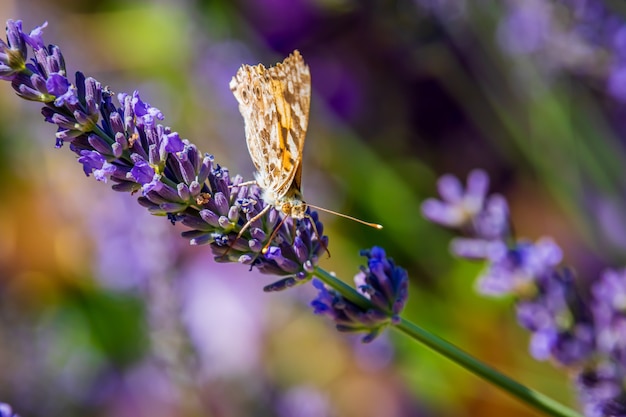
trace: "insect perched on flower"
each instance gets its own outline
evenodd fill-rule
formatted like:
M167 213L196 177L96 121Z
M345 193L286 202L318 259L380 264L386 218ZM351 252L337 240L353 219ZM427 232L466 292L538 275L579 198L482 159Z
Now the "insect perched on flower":
M311 78L309 69L297 49L282 62L268 68L260 64L255 66L243 65L230 82L230 87L239 104L239 109L244 119L246 140L250 155L257 171L255 175L256 183L262 190L262 197L267 206L252 219L245 224L239 233L239 237L255 220L266 214L270 208L275 207L285 215L299 220L305 218L307 206L349 218L376 228L383 228L379 225L365 222L352 217L307 204L303 201L301 190L302 156L308 121L311 93Z

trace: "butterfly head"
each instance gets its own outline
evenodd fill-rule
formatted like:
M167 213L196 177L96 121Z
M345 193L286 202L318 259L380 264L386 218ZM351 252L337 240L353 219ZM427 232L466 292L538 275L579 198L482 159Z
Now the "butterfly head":
M282 213L293 218L298 220L302 219L306 217L306 213L307 205L301 200L297 198L285 198L279 201L277 206Z

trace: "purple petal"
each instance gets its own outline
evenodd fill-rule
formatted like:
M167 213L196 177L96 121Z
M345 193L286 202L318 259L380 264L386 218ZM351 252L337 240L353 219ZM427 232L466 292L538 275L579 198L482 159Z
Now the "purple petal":
M445 202L452 203L458 203L462 201L463 195L463 187L461 183L458 178L452 175L448 174L443 176L437 181L438 188L440 195Z
M154 169L144 160L138 160L130 171L131 176L134 180L140 184L146 184L152 182L155 175Z
M23 34L23 38L27 44L35 50L43 48L45 45L42 38L43 34L43 29L47 27L48 23L46 20L42 25L37 27L31 31L29 35Z

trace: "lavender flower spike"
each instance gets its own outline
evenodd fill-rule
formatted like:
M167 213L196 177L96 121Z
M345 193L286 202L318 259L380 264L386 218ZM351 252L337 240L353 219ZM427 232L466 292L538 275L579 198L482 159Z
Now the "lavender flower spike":
M271 210L237 238L239 232L245 224L265 207L259 188L255 186L241 186L242 180L239 176L231 177L227 169L217 164L212 156L200 153L196 146L159 122L165 119L161 111L142 100L138 91L129 94L121 93L115 97L96 80L77 72L73 83L67 76L64 58L57 46L45 46L43 39L43 25L25 35L21 22L9 20L7 24L7 42L0 41L0 79L10 80L19 97L44 103L42 113L46 121L56 126L56 148L68 143L70 150L76 154L85 174L103 182L112 181L114 190L142 194L137 201L153 214L167 217L172 223L180 222L192 229L183 233L194 245L209 244L219 261L245 263L264 272L286 277L269 287L270 291L283 289L305 281L310 278L319 257L329 243L315 212L307 212L308 216L298 222L288 218L276 232L280 219L277 210ZM34 57L29 64L25 64L28 48L32 49Z
M365 250L360 253L368 258L368 268L363 267L361 272L355 276L355 282L360 293L370 301L370 307L365 309L348 300L336 291L328 288L320 280L314 280L313 285L319 290L318 297L311 302L315 314L325 314L335 321L337 330L345 332L368 332L361 340L365 343L371 342L387 325L397 323L408 296L408 274L404 269L395 265L392 259L386 257L384 250L378 247L374 247L370 250Z
M515 239L508 226L508 209L503 197L490 196L483 199L487 202L463 222L441 221L449 211L463 199L458 197L460 184L445 176L448 190L442 192L447 203L424 203L424 211L431 220L462 229L464 236L455 238L451 245L453 252L462 257L485 260L487 264L477 283L478 292L488 295L514 295L517 322L530 333L530 353L536 360L549 360L561 367L568 369L574 377L586 415L594 417L615 416L626 416L626 270L609 270L592 286L590 294L579 287L572 271L559 265L562 259L562 250L551 238L542 238L535 242Z

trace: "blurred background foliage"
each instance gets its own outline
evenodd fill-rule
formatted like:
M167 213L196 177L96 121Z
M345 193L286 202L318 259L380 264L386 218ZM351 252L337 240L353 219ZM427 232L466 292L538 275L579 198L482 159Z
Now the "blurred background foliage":
M253 168L246 150L242 120L227 83L242 63L273 65L297 47L312 69L313 99L304 162L303 189L308 202L385 225L381 232L323 214L332 256L320 264L348 281L357 271L359 249L377 244L410 272L411 290L406 316L516 379L567 404L577 406L567 376L549 364L533 361L527 352L527 335L516 326L509 300L486 299L474 294L473 282L482 265L456 261L446 252L450 234L425 222L420 215L420 201L436 193L436 178L447 171L462 176L478 166L490 172L493 190L508 197L519 237L554 236L584 287L606 266L621 267L626 254L625 162L626 38L626 9L620 1L570 0L417 0L413 1L297 0L148 1L0 0L0 18L22 19L26 31L48 20L44 39L61 47L70 73L80 70L120 93L139 89L144 100L164 111L167 124L236 173L252 179ZM267 295L260 289L272 280L238 265L215 264L207 247L190 247L179 237L180 227L150 215L126 195L84 176L70 151L54 149L54 128L42 121L38 105L20 100L6 83L0 83L0 304L0 397L24 416L361 416L526 416L535 413L463 370L392 331L365 347L357 339L335 332L330 321L312 315L307 303L314 297L309 286Z

